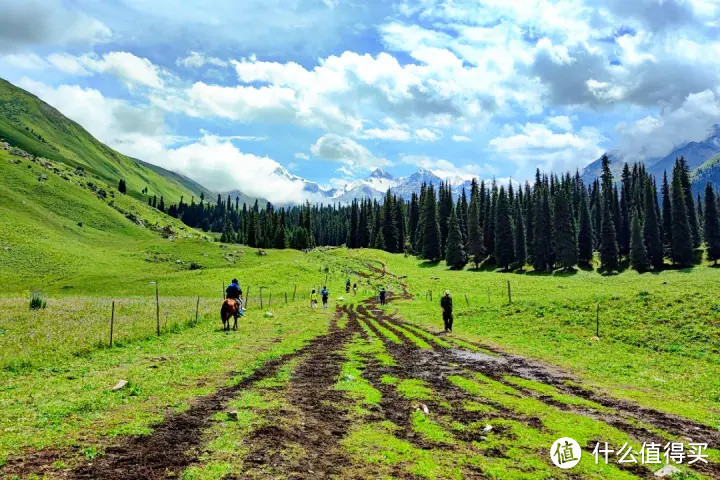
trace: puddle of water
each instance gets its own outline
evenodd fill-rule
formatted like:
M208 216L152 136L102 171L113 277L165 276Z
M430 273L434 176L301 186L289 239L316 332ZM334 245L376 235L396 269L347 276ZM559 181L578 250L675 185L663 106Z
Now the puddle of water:
M471 351L460 349L451 349L450 351L452 355L453 355L461 360L481 362L482 363L488 363L498 365L504 365L508 363L504 358L494 355L484 353L480 352Z

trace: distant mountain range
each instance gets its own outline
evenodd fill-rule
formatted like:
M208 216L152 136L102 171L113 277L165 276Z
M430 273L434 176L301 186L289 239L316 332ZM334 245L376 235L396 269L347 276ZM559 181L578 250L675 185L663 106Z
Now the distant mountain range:
M391 174L379 168L375 169L366 177L350 182L339 188L329 188L323 187L317 183L292 174L283 167L279 167L271 174L287 180L302 184L302 188L311 202L330 203L350 203L354 200L366 199L375 200L382 200L388 189L394 194L406 200L410 199L412 193L418 193L423 183L437 187L442 182L449 183L457 195L464 186L469 191L471 181L460 177L442 178L430 170L421 169L406 177L395 177ZM238 190L237 189L220 195L231 195L231 198L240 197L241 202L248 200L255 201ZM266 200L258 199L261 204Z
M687 142L680 145L663 157L647 159L643 161L648 172L660 182L665 171L670 175L676 158L683 156L690 170L693 183L693 190L697 192L704 187L709 180L716 188L720 179L720 126L716 124L712 127L708 136L704 140ZM635 163L622 152L615 149L606 153L611 162L611 170L616 180L620 178L624 163ZM591 163L583 170L582 177L586 184L595 180L601 173L601 157Z

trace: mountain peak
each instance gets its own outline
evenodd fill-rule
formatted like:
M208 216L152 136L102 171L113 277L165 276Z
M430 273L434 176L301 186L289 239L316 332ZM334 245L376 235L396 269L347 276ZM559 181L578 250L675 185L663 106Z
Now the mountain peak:
M368 178L385 179L390 180L394 179L393 175L385 171L380 168L375 168L370 174Z

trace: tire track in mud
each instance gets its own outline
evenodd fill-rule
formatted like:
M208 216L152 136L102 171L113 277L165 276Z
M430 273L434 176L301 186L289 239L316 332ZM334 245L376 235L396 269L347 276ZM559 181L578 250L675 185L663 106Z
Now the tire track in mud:
M291 428L278 427L270 416L270 425L257 429L248 436L249 452L245 459L242 478L288 478L293 479L316 478L329 478L337 475L351 462L339 444L347 433L349 426L348 414L349 404L342 391L333 389L344 362L344 347L359 330L359 324L349 319L344 329L338 326L337 321L343 315L347 315L347 307L338 307L331 324L330 333L311 344L292 372L287 389L287 400L297 412L297 417ZM295 458L284 455L282 451L290 446L301 446L302 456ZM226 478L241 478L230 476Z
M256 370L236 384L222 388L210 395L198 398L187 411L169 416L155 427L150 434L142 436L124 437L116 444L106 449L103 455L86 464L81 464L69 473L68 479L132 479L155 480L176 476L186 468L198 462L196 449L203 444L202 433L212 420L213 415L223 410L239 392L250 387L259 381L275 375L279 369L289 361L313 351L317 346L327 341L329 334L315 338L306 345L292 353L277 357L266 362Z
M404 321L393 314L388 316L383 310L368 310L361 306L358 310L398 336L403 342L402 346L387 341L380 332L375 332L383 341L396 360L403 358L408 359L404 363L410 365L409 372L413 377L427 381L432 387L451 397L468 399L466 393L458 392L459 388L447 381L435 381L438 376L467 374L467 370L479 372L521 393L558 409L582 415L607 424L625 433L640 443L653 442L665 445L669 440L646 427L654 427L676 437L709 443L710 447L720 445L720 432L696 422L635 404L631 402L609 397L581 386L578 379L548 364L511 354L478 343L462 340L467 343L492 353L492 355L468 350L459 347L445 348L436 341L438 335L426 328ZM559 392L594 402L612 411L600 412L588 407L568 404L555 400L551 397L514 384L504 379L504 375L511 375L553 386ZM419 349L401 331L405 324L429 333L430 338L419 337L432 346L433 350ZM542 423L538 418L520 416L500 406L487 403L503 412L503 417L517 420L542 430ZM697 462L691 466L695 471L720 479L720 464ZM643 477L653 474L647 467L637 465L626 470ZM454 408L451 412L444 411L454 420L463 421L467 413ZM446 366L454 364L459 366L451 374ZM437 370L433 365L443 365L445 372ZM448 383L452 388L448 391ZM430 373L435 369L435 375Z

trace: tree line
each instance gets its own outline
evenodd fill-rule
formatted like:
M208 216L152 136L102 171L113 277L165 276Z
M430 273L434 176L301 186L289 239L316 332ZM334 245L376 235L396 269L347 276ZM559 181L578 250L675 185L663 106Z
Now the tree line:
M368 199L356 200L349 205L301 205L278 209L270 203L261 208L257 201L250 207L237 199L218 197L215 203L192 199L188 205L183 199L166 209L163 198L150 197L149 204L195 228L220 233L221 241L261 248L307 248L345 245L349 248L377 248L393 253L411 254L430 261L444 261L450 268L461 268L470 263L476 267L487 265L507 271L532 266L535 271L569 270L577 266L591 268L598 257L601 271L612 272L628 267L639 271L660 270L667 266L666 260L680 268L694 264L696 251L704 242L707 259L716 262L720 257L720 198L708 183L703 197L692 198L688 165L682 157L677 159L670 176L665 171L659 190L656 179L648 174L642 164L624 165L619 183L614 180L608 157L602 157L602 176L586 186L578 173L561 175L536 173L534 182L527 181L523 187L473 180L468 191L464 189L456 196L450 184L441 182L437 190L433 184L425 184L406 201L388 191L382 202Z

